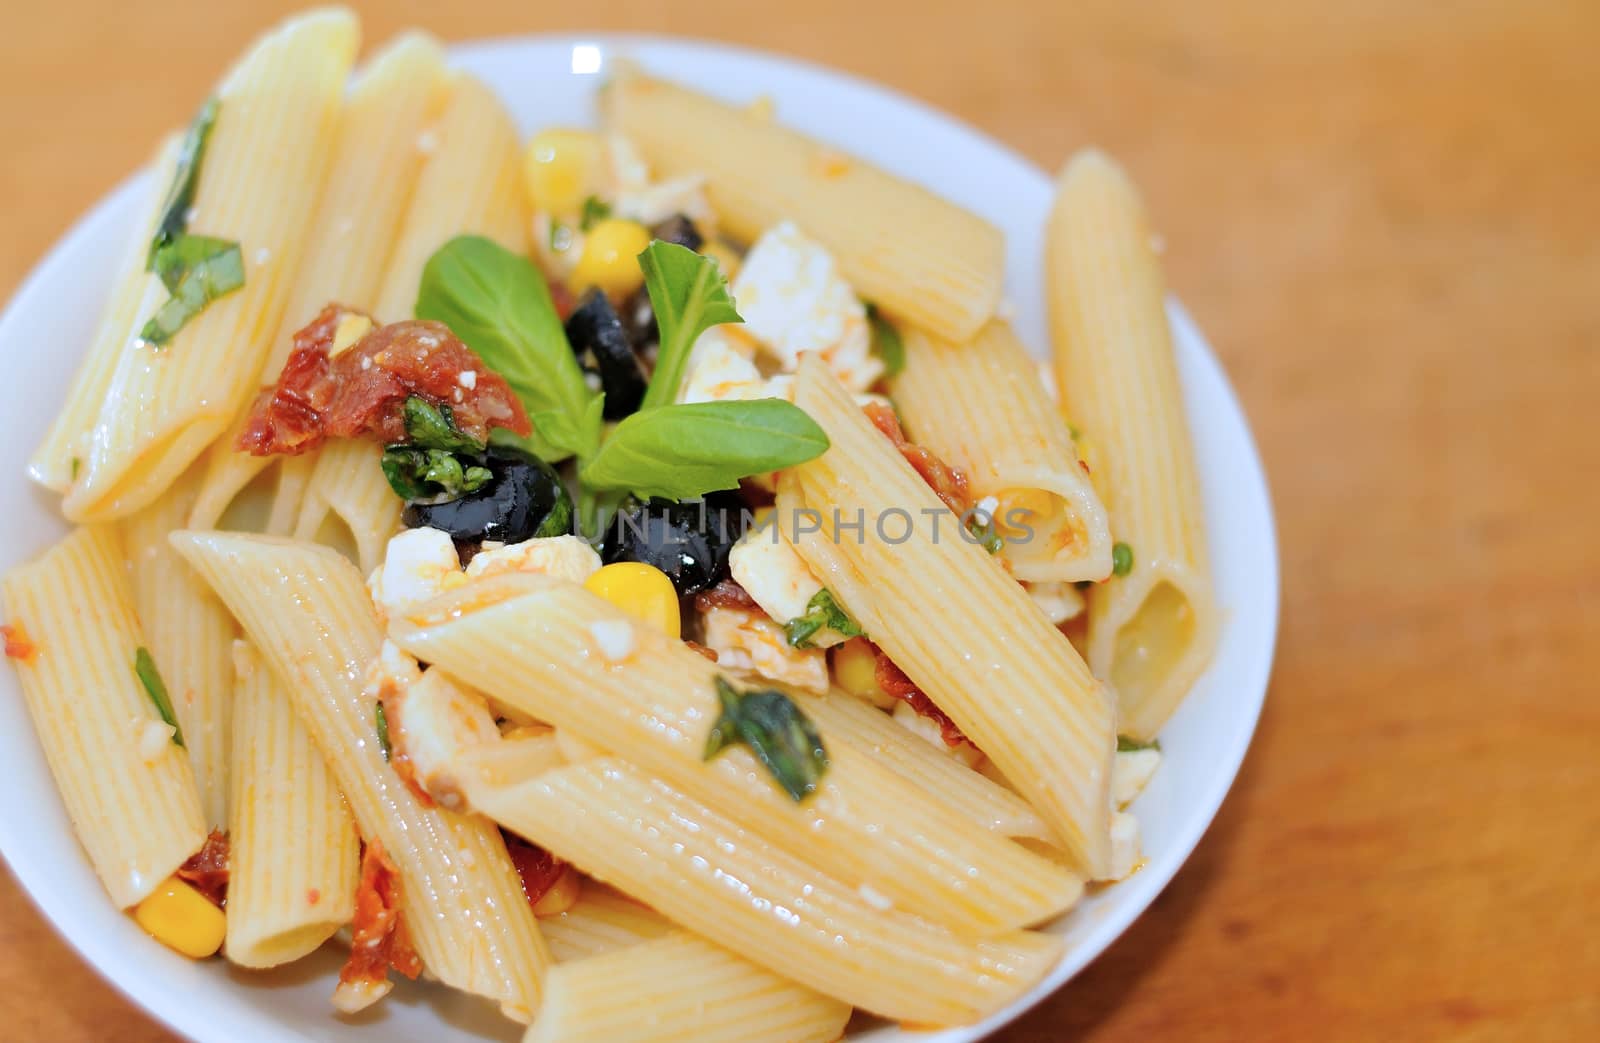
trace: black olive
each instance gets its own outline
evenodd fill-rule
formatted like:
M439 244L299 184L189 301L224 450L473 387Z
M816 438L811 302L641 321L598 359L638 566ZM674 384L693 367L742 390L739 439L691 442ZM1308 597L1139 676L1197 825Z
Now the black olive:
M646 289L642 287L622 302L618 309L618 317L636 353L642 358L653 359L658 346L659 334L652 306Z
M646 391L647 375L631 344L628 334L606 295L597 289L590 289L566 322L566 335L585 370L598 374L605 394L604 417L608 420L621 420L637 410Z
M710 493L702 500L681 501L653 500L647 504L625 504L609 527L602 551L603 562L636 561L656 566L670 578L681 597L710 588L728 576L728 556L733 545L744 532L744 505L736 492Z
M460 544L488 540L514 543L533 538L571 533L574 511L569 494L555 469L532 455L515 448L494 446L489 449L485 463L493 476L483 487L458 499L434 504L413 501L404 508L403 521L409 527L432 527L445 531Z
M650 231L653 238L683 246L697 253L704 244L704 238L690 218L686 214L678 213L654 226Z

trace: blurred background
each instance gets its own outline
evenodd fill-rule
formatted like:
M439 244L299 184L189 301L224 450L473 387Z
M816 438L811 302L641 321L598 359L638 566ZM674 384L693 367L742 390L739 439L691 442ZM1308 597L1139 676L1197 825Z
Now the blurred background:
M1164 896L1104 957L1000 1040L1600 1040L1600 648L1600 30L1600 2L1231 0L1112 3L806 0L802 3L486 0L463 4L359 2L369 43L416 24L446 39L579 29L659 32L737 42L835 66L905 91L978 126L1049 170L1091 141L1118 155L1142 186L1166 240L1169 279L1220 353L1250 417L1274 488L1283 558L1283 620L1274 680L1256 743L1217 822ZM232 56L295 3L52 2L9 6L0 20L0 291L8 294L75 217L145 159L159 134L184 123ZM144 1042L169 1038L87 970L0 873L0 1037Z

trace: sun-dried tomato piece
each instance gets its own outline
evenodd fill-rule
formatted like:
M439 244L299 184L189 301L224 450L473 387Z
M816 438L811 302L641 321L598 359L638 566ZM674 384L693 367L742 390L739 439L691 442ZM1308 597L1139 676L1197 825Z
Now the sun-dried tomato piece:
M220 908L225 907L230 875L230 847L228 834L220 830L214 830L208 836L201 850L184 862L174 874L189 883Z
M906 702L917 714L935 722L940 728L941 737L948 746L955 747L968 741L958 726L877 646L872 645L876 658L875 675L878 685L886 694Z
M502 831L508 854L520 877L523 890L531 909L559 882L567 864L541 847L532 844L518 836Z
M14 624L0 625L0 634L4 639L4 653L6 657L24 662L30 662L37 656L38 648L30 639L20 623Z
M878 430L891 440L904 457L950 510L959 516L963 514L972 506L968 478L961 470L944 462L929 450L908 440L893 410L878 402L871 402L862 408Z
M357 342L334 357L330 353L340 320L359 313L332 303L294 337L294 347L275 386L261 393L235 448L255 455L298 454L318 447L326 438L370 436L388 444L407 441L402 412L405 400L414 394L449 410L458 429L482 442L493 427L502 427L524 437L533 430L522 404L507 384L441 322L413 320L375 326Z
M746 610L759 610L758 604L738 582L730 578L721 581L711 588L701 591L694 596L694 607L701 613L709 612L713 608L726 608Z
M422 964L411 943L401 918L401 882L398 869L384 852L381 844L376 839L367 842L364 849L354 917L351 924L352 936L350 955L340 973L340 981L347 984L382 982L391 968L408 978L415 979L422 971Z

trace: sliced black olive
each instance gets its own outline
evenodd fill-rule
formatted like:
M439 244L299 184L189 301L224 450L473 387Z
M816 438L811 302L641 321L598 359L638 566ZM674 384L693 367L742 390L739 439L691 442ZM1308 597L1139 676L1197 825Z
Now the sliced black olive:
M646 289L642 287L622 302L618 309L618 316L633 348L640 357L653 361L658 347L659 333L651 303Z
M683 246L697 253L704 244L704 238L690 218L686 214L678 213L654 226L650 231L653 238Z
M491 446L485 462L493 477L476 492L443 503L410 502L403 511L403 522L410 527L433 527L444 531L460 544L491 540L513 543L536 537L561 535L572 532L573 506L565 486L553 468L532 455L515 448Z
M638 409L647 388L647 376L620 318L605 294L597 289L590 289L566 322L567 337L585 370L598 374L605 395L604 416L606 420L621 420Z
M624 505L608 529L601 556L604 562L637 561L655 566L670 578L681 597L710 588L728 576L728 554L744 530L744 505L736 492L709 493L703 500L680 501L654 500L646 504L632 503Z

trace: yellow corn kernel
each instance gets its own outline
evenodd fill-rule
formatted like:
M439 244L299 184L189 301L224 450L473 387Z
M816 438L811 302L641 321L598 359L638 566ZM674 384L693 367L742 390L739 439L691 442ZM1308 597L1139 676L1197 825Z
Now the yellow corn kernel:
M637 562L617 562L603 567L589 576L584 585L587 589L615 605L627 613L658 627L674 638L681 637L681 615L678 595L670 579L660 570L650 565Z
M532 207L564 219L576 217L580 213L584 200L596 191L603 165L602 143L597 135L588 131L564 128L549 128L535 135L529 142L524 157L524 183Z
M1055 506L1055 495L1042 489L1016 488L1002 491L997 498L1000 502L994 522L1001 531L1011 533L1020 532L1022 526L1029 526L1042 521L1053 513ZM1013 518L1012 511L1027 512L1028 517Z
M701 252L716 261L723 276L730 282L735 278L742 264L742 257L729 243L719 239L713 239L703 245Z
M650 244L650 232L639 222L622 219L606 219L595 223L585 235L582 253L573 271L570 281L572 289L579 292L596 286L611 297L625 297L638 289L643 282L643 272L636 258Z
M200 892L176 877L170 877L135 908L134 915L140 926L154 938L171 948L191 958L199 959L211 956L219 950L225 938L226 922L224 913Z
M882 689L877 680L876 671L877 657L869 642L860 638L854 638L831 649L831 661L834 683L849 694L873 703L881 708L887 708L897 701Z
M549 917L558 915L571 909L581 894L582 885L579 875L571 866L567 866L554 884L533 904L533 911L536 917Z

